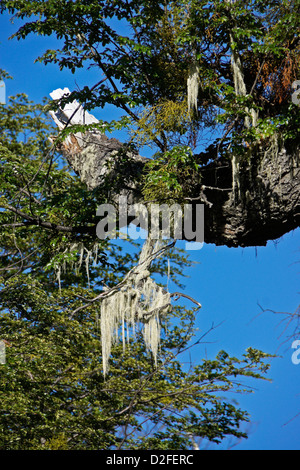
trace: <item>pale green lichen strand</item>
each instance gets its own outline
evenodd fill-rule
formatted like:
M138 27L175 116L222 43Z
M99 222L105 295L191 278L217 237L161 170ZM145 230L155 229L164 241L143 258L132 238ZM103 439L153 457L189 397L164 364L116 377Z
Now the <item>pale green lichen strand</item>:
M102 300L100 311L100 327L101 331L103 372L105 376L108 371L108 363L111 352L112 345L119 339L119 331L122 336L123 350L127 341L129 343L131 335L135 336L137 323L141 325L143 329L143 336L147 350L151 352L156 365L160 339L160 317L167 312L170 306L170 294L152 280L148 268L150 264L149 258L156 251L158 244L154 245L152 240L148 239L144 245L140 257L139 264L128 279L126 285Z

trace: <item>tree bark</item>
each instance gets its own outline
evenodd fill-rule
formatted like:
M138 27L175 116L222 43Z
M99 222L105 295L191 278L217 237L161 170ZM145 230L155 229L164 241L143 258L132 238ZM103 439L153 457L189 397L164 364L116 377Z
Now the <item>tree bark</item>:
M231 247L264 246L270 240L275 240L300 226L300 144L278 145L275 138L273 144L269 142L264 144L264 149L260 147L253 148L249 158L239 164L239 190L240 196L238 200L232 189L232 162L217 160L201 169L201 184L193 188L193 197L191 202L205 204L204 215L204 242ZM110 196L112 201L120 194L128 196L128 203L143 202L140 183L140 177L147 159L128 149L116 139L109 139L103 133L90 131L85 134L72 134L59 148L73 169L90 190L104 187L104 181L115 180L121 175L122 187L115 188ZM71 125L82 121L70 112L75 109L73 103L67 114L64 110L57 113L50 113L61 130L69 119ZM125 152L127 158L125 162L116 157L121 152Z

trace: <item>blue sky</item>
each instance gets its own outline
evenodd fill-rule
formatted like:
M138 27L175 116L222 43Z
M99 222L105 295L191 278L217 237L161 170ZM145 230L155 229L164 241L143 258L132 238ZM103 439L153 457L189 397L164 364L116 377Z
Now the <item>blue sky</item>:
M189 252L191 259L197 261L197 265L186 270L187 275L185 293L197 299L203 305L196 318L200 336L213 325L219 325L207 336L205 344L200 344L191 351L191 360L198 363L204 357L213 358L222 348L239 359L249 346L281 356L272 360L269 376L273 382L258 381L252 382L256 392L249 395L231 396L252 415L249 438L239 443L234 449L254 449L261 450L276 449L293 450L300 449L299 434L298 430L300 423L300 365L293 364L291 359L292 355L291 340L285 341L289 330L284 333L283 314L262 311L260 307L278 312L294 312L300 302L299 276L300 272L300 229L285 235L275 243L271 240L266 247L236 248L219 247L204 244L201 250ZM54 89L67 87L72 90L78 86L93 85L99 78L96 73L83 70L73 75L68 72L62 72L54 65L45 65L33 62L45 49L55 47L56 41L50 38L38 38L32 35L24 41L8 41L8 37L16 30L16 25L10 24L8 15L4 14L0 18L0 68L4 69L13 76L13 80L6 81L7 96L22 92L27 94L32 101L39 102ZM115 119L116 115L107 110L103 116L100 111L93 114L100 119ZM168 286L172 291L172 283Z

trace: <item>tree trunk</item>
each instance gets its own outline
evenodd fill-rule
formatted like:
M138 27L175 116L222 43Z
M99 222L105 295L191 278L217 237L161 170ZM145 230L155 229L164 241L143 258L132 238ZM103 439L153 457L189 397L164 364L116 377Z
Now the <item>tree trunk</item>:
M239 187L240 199L236 199L232 184L232 162L219 160L208 165L201 170L201 185L193 188L194 204L201 203L205 204L204 219L204 242L231 247L259 246L266 245L267 241L277 239L286 233L300 226L300 144L280 146L274 137L273 142L266 143L264 148L253 148L250 158L239 165ZM136 202L143 202L140 185L140 176L147 159L133 152L127 151L126 146L117 140L107 138L103 133L90 131L85 134L72 134L59 148L73 169L90 190L102 187L110 179L114 181L121 175L120 181L122 185L116 189L116 184L110 195L113 202L119 194L127 195L129 204ZM69 120L71 124L82 123L82 114L73 112L78 108L78 104L72 102L65 110L50 114L61 130ZM117 158L118 152L126 152L126 160ZM62 95L65 90L56 90L55 97ZM96 122L89 114L85 121L89 118Z

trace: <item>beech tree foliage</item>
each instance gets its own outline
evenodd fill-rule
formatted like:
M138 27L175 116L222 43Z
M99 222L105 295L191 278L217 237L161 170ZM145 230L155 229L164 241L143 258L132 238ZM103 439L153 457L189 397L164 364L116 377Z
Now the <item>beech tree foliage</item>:
M74 73L81 68L98 70L100 79L92 86L86 86L53 103L32 104L25 95L11 97L6 105L0 105L1 202L1 309L0 313L1 337L7 342L6 363L0 370L1 389L0 442L1 449L190 449L201 444L201 438L219 443L227 436L246 437L240 426L249 417L225 396L228 391L247 392L242 379L263 378L268 369L266 353L249 348L242 359L233 358L223 351L213 360L206 359L186 369L180 361L180 356L193 342L201 344L193 326L198 307L188 309L175 302L159 319L161 342L157 356L152 354L143 339L142 325L136 327L124 349L122 336L109 346L109 367L103 375L103 345L109 345L98 320L109 314L109 304L101 311L101 300L109 289L117 289L137 262L136 246L129 249L96 237L97 205L111 201L124 189L140 201L205 203L205 242L234 246L264 244L299 225L299 106L291 98L299 69L299 7L296 1L224 1L62 0L32 1L0 0L0 12L7 11L24 22L13 38L24 39L32 33L44 36L55 35L59 40L58 49L47 51L37 60L58 65L58 71L67 68ZM87 111L96 110L100 116L99 123L72 126L67 121L59 134L46 117L49 110L59 114L65 104L77 99ZM165 256L153 260L147 275L161 275L158 285L168 277L180 284L180 275L189 264L187 256L173 247ZM127 141L121 144L104 136L102 148L95 151L92 132L107 133L119 129L127 130ZM98 152L86 172L81 169L83 153L75 137L79 131L85 136L84 150ZM113 178L109 177L111 168L101 171L101 157L117 148ZM101 119L101 109L108 105L114 106L120 117L110 122ZM143 160L138 156L146 145L153 150L152 158ZM90 179L100 172L103 177L94 185ZM69 136L73 146L65 144Z

